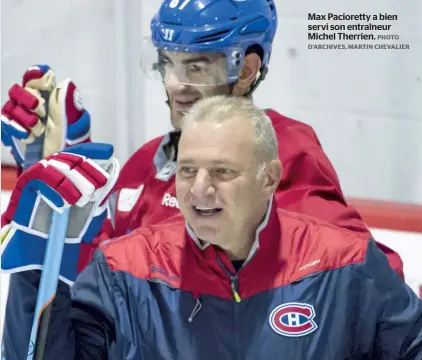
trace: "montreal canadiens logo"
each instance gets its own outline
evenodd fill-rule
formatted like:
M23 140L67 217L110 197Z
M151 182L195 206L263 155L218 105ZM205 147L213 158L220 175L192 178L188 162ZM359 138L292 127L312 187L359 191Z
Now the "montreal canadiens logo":
M278 334L290 337L297 337L306 335L311 333L317 329L317 325L314 321L315 313L313 306L308 304L300 303L288 303L277 306L271 313L269 320L271 328Z

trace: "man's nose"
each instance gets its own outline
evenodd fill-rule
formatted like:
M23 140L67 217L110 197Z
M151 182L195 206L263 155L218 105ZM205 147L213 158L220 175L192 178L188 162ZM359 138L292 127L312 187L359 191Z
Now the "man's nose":
M204 169L199 169L196 175L194 183L191 189L191 193L197 198L200 198L205 196L214 194L215 190L213 186L212 179L209 173Z
M188 85L186 77L181 74L180 71L170 70L166 70L165 79L165 85L168 90L179 91L183 90Z

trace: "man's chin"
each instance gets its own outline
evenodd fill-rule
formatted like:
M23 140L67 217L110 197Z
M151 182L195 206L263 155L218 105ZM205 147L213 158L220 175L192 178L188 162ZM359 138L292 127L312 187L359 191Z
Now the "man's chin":
M208 227L200 226L202 227L193 227L194 232L196 236L201 242L205 243L209 243L214 245L218 245L217 232L216 228L206 226Z
M186 107L182 109L179 109L172 104L171 106L170 104L171 114L171 119L173 127L178 128L180 128L184 115L193 107L193 105L197 103L200 99L198 99L191 105Z

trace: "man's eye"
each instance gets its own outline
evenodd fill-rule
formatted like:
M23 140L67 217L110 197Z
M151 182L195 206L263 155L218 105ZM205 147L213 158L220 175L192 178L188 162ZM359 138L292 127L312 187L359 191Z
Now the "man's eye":
M183 167L181 168L180 168L179 172L183 175L191 175L195 173L196 171L196 169L192 167Z
M225 168L217 168L215 171L219 174L229 174L233 173L233 171L229 169Z

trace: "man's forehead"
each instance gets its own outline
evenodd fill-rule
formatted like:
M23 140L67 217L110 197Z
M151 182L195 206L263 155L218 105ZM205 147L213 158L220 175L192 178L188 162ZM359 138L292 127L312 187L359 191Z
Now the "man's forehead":
M204 116L204 119L197 121L188 121L184 123L181 138L188 141L190 143L196 142L203 144L216 143L216 145L224 145L251 144L254 137L254 130L252 124L241 116L235 115L223 121L219 121L218 116L228 116L226 115L220 115L218 109L212 112L212 114L208 108L207 112L202 113L200 116Z
M240 162L244 158L250 158L253 150L253 135L247 127L238 128L239 123L235 120L230 120L224 123L218 124L208 121L189 124L184 127L179 145L179 155L181 160L188 159L191 161L196 159L214 163L230 163Z
M221 53L215 52L180 52L164 50L159 50L159 54L170 59L179 61L188 60L196 60L200 61L206 59L211 62L212 61L214 61L225 56Z
M217 145L216 147L186 147L179 152L177 160L177 164L180 166L188 165L210 167L217 167L222 166L235 167L241 169L247 168L252 163L251 158L252 154L247 151L238 151L241 149L232 149L232 150L221 148Z

